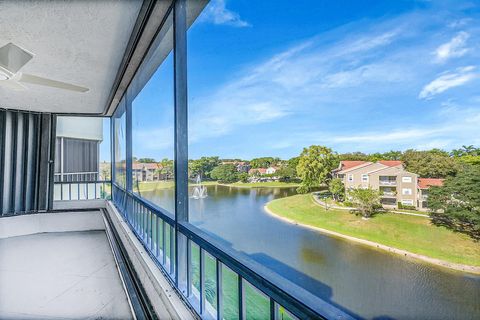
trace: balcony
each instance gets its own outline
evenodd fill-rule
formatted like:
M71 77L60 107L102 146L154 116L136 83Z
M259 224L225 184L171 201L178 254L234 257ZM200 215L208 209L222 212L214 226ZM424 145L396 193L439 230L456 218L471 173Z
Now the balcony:
M380 177L379 181L379 185L382 186L396 186L397 184L396 178L384 178Z
M124 289L103 223L100 211L78 213L53 213L0 219L0 228L3 232L0 241L0 255L2 259L2 266L0 272L0 319L7 319L106 318L133 319L127 294Z
M381 196L384 197L391 197L396 198L397 194L395 191L385 191L381 193Z

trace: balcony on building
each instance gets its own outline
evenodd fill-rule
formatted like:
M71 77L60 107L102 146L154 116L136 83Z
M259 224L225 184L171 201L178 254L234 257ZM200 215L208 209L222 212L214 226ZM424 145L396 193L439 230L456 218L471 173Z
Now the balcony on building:
M382 186L396 186L397 184L396 176L380 176L379 179L379 185Z

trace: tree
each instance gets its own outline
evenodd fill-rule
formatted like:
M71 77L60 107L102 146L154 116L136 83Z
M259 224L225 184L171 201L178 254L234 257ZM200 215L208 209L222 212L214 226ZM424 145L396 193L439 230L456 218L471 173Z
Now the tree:
M158 169L156 170L158 175L162 175L164 176L164 180L168 180L173 174L173 169L174 171L173 165L174 167L174 161L167 158L163 158L158 164Z
M380 195L379 191L369 188L365 189L361 188L356 188L349 191L349 196L351 197L351 201L358 211L364 218L368 218L374 215L377 210L381 208L380 199Z
M251 168L267 168L271 166L276 165L280 162L280 159L279 158L269 157L263 157L259 158L255 158L250 161L250 164Z
M288 160L283 163L282 167L275 172L275 176L279 177L280 181L289 182L289 181L298 180L297 177L298 177L296 168L298 164L299 160L299 157L295 157Z
M404 154L400 151L396 151L392 150L381 154L381 160L401 160L401 159L403 155Z
M457 159L459 162L472 165L480 165L480 156L469 155L465 155L458 158Z
M296 190L300 193L306 193L313 187L318 186L327 182L333 169L338 166L338 155L329 148L324 146L313 145L308 148L304 148L299 158L297 168L297 172L302 182L301 186Z
M480 240L480 166L467 165L463 165L456 176L447 178L442 187L433 187L429 188L428 205L431 211L430 215L434 224L445 226L458 232L466 233L475 239Z
M344 198L345 192L345 187L342 181L342 180L337 178L330 181L329 186L329 190L332 195L334 200L339 201Z
M340 154L339 156L339 160L344 161L344 160L357 161L369 161L369 155L366 154L361 152L351 152L353 153L348 153Z
M406 170L417 174L422 177L435 178L443 178L454 175L458 168L458 164L454 158L450 157L448 153L442 150L436 149L425 151L419 151L410 149L404 152L402 159L406 165Z
M237 176L238 180L244 183L247 183L248 181L249 176L248 173L244 172L240 172L242 173L238 173Z
M137 161L141 163L154 163L156 162L155 159L151 158L139 158Z
M219 181L225 183L232 183L238 181L239 177L238 178L238 173L235 165L231 164L224 164L216 167L210 172L210 176L211 178Z
M451 155L455 157L474 156L480 156L480 148L476 148L472 145L467 146L463 145L461 148L452 150Z
M202 179L207 180L211 179L211 178L210 174L213 169L219 165L220 165L220 162L219 157L201 157L200 159L192 160L189 161L189 167L190 175L194 177L198 176L199 174Z

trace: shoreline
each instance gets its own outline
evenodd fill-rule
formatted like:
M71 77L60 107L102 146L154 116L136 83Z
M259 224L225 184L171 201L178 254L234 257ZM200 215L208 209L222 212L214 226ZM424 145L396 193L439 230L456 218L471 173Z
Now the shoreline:
M217 183L217 185L228 187L241 188L247 189L270 188L281 188L279 189L286 188L294 188L298 187L298 185L286 186L270 186L266 185L264 186L260 185L256 186L247 186L231 184L227 184Z
M466 272L473 274L480 275L480 267L449 262L435 258L433 258L419 254L414 253L404 250L392 247L368 240L358 238L322 228L301 223L291 219L278 215L268 208L269 201L264 207L264 211L268 214L276 218L295 225L339 238L344 239L370 247L379 249L406 258L404 257L410 258L452 270Z

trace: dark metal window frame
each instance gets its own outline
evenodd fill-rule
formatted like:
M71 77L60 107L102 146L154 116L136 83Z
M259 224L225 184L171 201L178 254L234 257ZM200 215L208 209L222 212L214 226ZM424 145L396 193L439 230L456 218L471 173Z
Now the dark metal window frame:
M113 202L153 260L162 271L188 306L203 318L211 317L204 312L204 294L201 280L199 310L196 309L189 298L191 281L190 268L190 247L193 242L200 247L200 275L202 271L205 251L216 259L217 299L217 318L222 319L220 307L221 301L221 268L223 264L238 275L239 316L241 320L245 318L244 280L248 282L270 298L270 319L277 318L277 307L281 306L300 319L318 319L322 318L351 319L350 316L253 260L244 254L237 252L226 246L206 232L188 223L188 126L187 63L187 25L186 0L176 0L167 12L159 30L161 30L168 15L173 12L174 89L175 127L174 143L175 157L175 216L162 208L132 192L132 108L130 99L126 99L126 189L115 183L115 123L114 118L116 110L111 118L112 196ZM153 224L154 220L157 228L160 222L163 229L162 252L159 256L159 241L153 234ZM166 227L170 227L170 264L166 258ZM124 99L128 93L126 89Z

